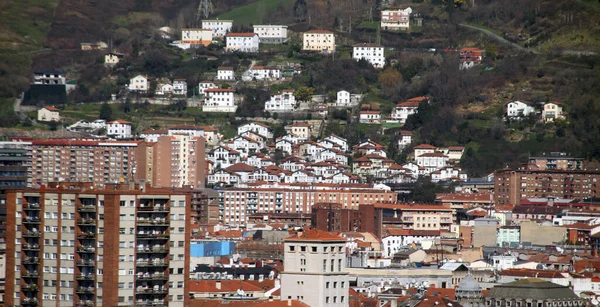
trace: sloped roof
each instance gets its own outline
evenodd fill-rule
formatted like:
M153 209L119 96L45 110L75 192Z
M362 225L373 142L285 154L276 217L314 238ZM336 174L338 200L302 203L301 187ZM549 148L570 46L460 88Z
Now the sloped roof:
M345 239L336 234L316 229L310 230L292 235L292 236L285 238L285 241L340 241L345 242Z
M225 169L226 170L230 172L252 172L256 169L254 167L244 163L237 163L235 164L230 166Z

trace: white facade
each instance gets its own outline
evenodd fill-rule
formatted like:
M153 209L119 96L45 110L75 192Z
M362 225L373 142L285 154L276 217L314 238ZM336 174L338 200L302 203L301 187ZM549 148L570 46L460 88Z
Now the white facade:
M514 102L510 102L507 106L507 116L513 118L519 118L526 117L535 112L535 111L534 107L526 103L519 101L512 101Z
M34 72L34 77L33 84L57 85L66 84L66 75L64 71L53 70L45 69L39 69Z
M401 149L408 146L412 143L412 133L409 131L400 131L399 136L397 141L398 143L398 148Z
M552 122L557 119L564 119L565 117L563 113L563 106L558 103L547 103L543 105L542 115L542 119L546 122Z
M363 43L361 44L357 44L353 46L353 59L357 61L363 59L367 61L371 64L376 68L384 68L385 62L384 47L380 45L376 44Z
M393 120L397 120L399 123L404 124L409 116L417 113L418 111L418 103L408 102L403 102L405 103L400 103L396 105L395 109L392 112L391 117Z
M287 30L288 26L284 25L254 25L253 28L254 33L258 35L261 43L274 44L278 44L287 41Z
M272 129L268 126L264 124L253 122L239 126L237 131L239 136L240 135L248 131L251 131L257 134L265 137L269 139L273 138L273 136Z
M259 38L257 34L253 33L228 33L226 36L226 50L232 52L230 51L253 52L259 52Z
M340 150L344 151L344 152L348 151L348 145L347 140L334 134L333 134L329 136L324 140L340 145Z
M335 42L335 37L333 32L325 30L313 30L303 33L303 46L302 50L309 51L317 51L325 53L330 53L335 52L336 47Z
M203 81L199 83L199 88L200 94L205 95L205 90L207 89L211 89L218 88L218 87L215 83L207 81Z
M129 138L132 136L131 131L131 123L124 121L120 120L116 120L110 122L106 124L107 135L111 137L118 138Z
M426 169L425 170L429 173L433 172L439 169L446 167L449 157L439 152L435 152L433 153L426 153L416 157L416 164Z
M119 62L124 56L125 55L118 53L112 52L105 55L105 65L109 66L113 66L119 63Z
M410 14L412 13L412 9L410 7L405 9L391 10L385 10L381 11L381 20L380 25L382 30L409 30L410 26Z
M235 112L237 107L235 104L235 90L231 89L222 89L217 88L213 89L209 89L205 90L205 99L202 110L205 112L224 112L231 113Z
M190 45L190 47L193 47L201 45L207 46L212 43L213 32L211 29L195 28L184 28L180 30L182 31L180 44Z
M235 80L235 75L234 71L232 67L219 67L217 70L217 80L230 81Z
M276 80L281 78L281 70L275 67L255 66L251 67L246 74L248 79L243 81L258 80L256 81L267 80Z
M349 283L348 276L345 271L346 263L345 238L338 240L331 238L335 235L317 230L310 230L298 236L293 236L285 239L284 248L284 260L286 267L281 276L281 300L296 299L312 307L345 307L349 305L348 293Z
M38 110L37 115L37 120L40 121L44 121L49 122L53 121L56 122L60 121L60 114L58 109L54 107L48 107L48 106L42 108Z
M168 95L172 93L173 91L173 86L170 82L168 83L158 83L155 90L155 95L163 96L164 95Z
M221 37L225 36L228 32L230 32L233 24L233 20L203 20L202 23L202 28L205 29L211 29L214 37Z
M359 121L362 123L379 123L381 119L381 113L378 111L361 111L359 114Z
M445 167L431 173L431 182L448 181L465 181L468 179L467 174L463 172L460 168L449 167Z
M226 168L230 166L235 164L240 163L241 159L240 153L232 149L225 146L220 146L207 153L206 159L213 163L214 169Z
M284 90L275 94L271 95L270 100L265 103L265 111L272 112L293 112L296 107L296 100L292 90Z
M439 236L433 235L415 235L409 233L405 235L387 235L383 237L382 242L382 247L385 255L390 258L394 256L394 254L398 252L402 249L410 246L413 244L421 244L425 241L433 241L440 238Z
M351 94L347 91L342 90L337 92L336 106L349 106L351 102Z
M173 95L186 96L187 96L187 81L184 79L175 79L173 83L173 87L172 92L173 90Z
M140 75L137 75L137 76L131 79L130 78L129 91L134 92L138 92L145 93L148 89L148 78L144 76Z

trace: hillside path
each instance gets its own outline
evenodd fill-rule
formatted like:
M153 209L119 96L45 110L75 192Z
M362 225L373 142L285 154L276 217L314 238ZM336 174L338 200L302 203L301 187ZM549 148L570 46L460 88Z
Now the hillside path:
M503 43L511 46L523 52L530 53L539 54L539 52L525 48L515 43L511 42L500 36L486 29L476 27L471 25L461 23L457 25L464 27L476 30L482 32L491 37Z

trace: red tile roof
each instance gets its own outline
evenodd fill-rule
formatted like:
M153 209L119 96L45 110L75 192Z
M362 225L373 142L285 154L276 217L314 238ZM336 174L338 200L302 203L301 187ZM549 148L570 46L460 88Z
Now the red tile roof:
M51 111L58 111L60 110L52 106L44 106L43 108L48 110Z
M304 33L315 33L328 34L332 34L334 33L328 30L310 30Z
M225 89L219 88L208 88L210 89L205 89L205 92L235 92L235 90L230 88Z
M244 290L245 292L252 291L254 292L259 291L265 291L259 287L241 280L221 280L220 283L216 280L189 280L189 292L194 293L211 293L230 292L234 292L240 289Z
M436 149L436 147L432 145L428 144L421 144L416 146L415 145L414 149Z
M235 164L230 166L225 169L226 171L231 172L253 172L255 169L255 167L249 165L244 163L237 163Z
M373 43L357 43L359 44L354 44L353 47L383 47L382 45Z
M313 230L309 230L304 232L298 233L289 237L285 238L285 241L341 241L345 241L345 239L335 234L328 232L320 230L315 229Z
M131 125L131 123L123 120L115 120L108 123L109 124L116 124Z
M235 32L231 32L226 35L228 37L252 37L258 35L255 33L243 33Z

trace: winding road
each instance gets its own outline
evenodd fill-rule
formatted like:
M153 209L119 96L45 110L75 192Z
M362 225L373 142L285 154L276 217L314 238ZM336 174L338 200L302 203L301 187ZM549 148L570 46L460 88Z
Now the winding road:
M530 53L539 54L539 52L537 51L531 50L509 41L502 37L486 29L481 28L466 24L461 23L457 25L459 26L479 31L493 38L498 41L511 46L521 51L526 53Z

